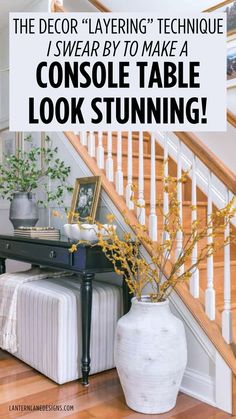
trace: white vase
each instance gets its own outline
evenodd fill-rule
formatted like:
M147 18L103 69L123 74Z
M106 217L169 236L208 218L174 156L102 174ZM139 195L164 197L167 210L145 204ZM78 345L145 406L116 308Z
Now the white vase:
M185 368L187 363L187 347L184 327L182 321L173 315L170 310L168 301L156 303L152 303L148 297L144 296L140 302L134 297L130 311L118 321L115 343L115 363L124 393L127 405L132 409L141 413L152 414L164 413L174 408Z

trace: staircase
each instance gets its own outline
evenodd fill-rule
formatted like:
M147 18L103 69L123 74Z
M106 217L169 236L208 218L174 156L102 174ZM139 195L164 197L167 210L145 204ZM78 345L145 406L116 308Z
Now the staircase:
M198 140L190 135L189 140L190 147L187 147L186 133L173 134L126 132L118 133L86 132L72 133L66 132L66 136L94 175L102 177L103 187L120 213L125 211L132 225L137 222L137 215L130 200L131 185L136 183L138 199L146 205L141 217L149 230L149 235L155 240L162 240L163 218L156 204L157 197L166 205L169 196L163 191L162 174L164 161L168 161L168 174L174 177L180 177L183 170L190 169L187 180L178 191L178 198L181 204L182 212L182 221L185 233L189 233L192 220L197 219L206 222L208 213L217 208L223 207L235 192L234 174L224 167L223 163L218 163L217 158ZM236 243L230 243L200 265L199 270L192 278L189 285L185 284L177 287L177 293L225 361L229 365L234 377L236 376L235 346L236 340L236 284L234 280L236 273ZM235 233L236 227L232 225L226 227L225 235L227 236L229 227ZM200 247L195 249L193 257L197 258ZM223 242L224 234L218 239ZM209 164L205 166L206 159L209 159ZM195 153L191 152L194 147Z
M163 205L168 198L167 194L163 191L162 173L164 160L168 159L168 174L174 177L180 177L183 167L183 160L185 156L182 152L182 143L176 136L177 148L177 162L170 156L168 150L171 144L169 137L165 136L163 148L157 136L146 133L103 133L91 132L81 134L74 137L73 143L79 142L83 147L82 155L87 153L110 183L110 190L116 191L122 204L122 209L127 208L134 219L136 217L130 197L132 183L137 186L138 199L145 205L144 223L149 227L149 233L154 241L161 238L163 227L163 217L156 204L156 199L162 199ZM190 294L204 306L209 319L215 321L226 343L230 344L233 350L236 340L236 335L234 336L234 324L236 327L236 283L230 279L236 276L236 243L231 243L230 245L220 249L208 260L200 265L199 271L191 281L190 288ZM208 194L204 193L198 185L197 179L198 171L198 158L192 153L192 168L186 182L178 193L182 209L182 221L185 233L190 232L192 220L198 218L202 223L206 222L209 208L215 209L213 194L212 172L208 170ZM228 190L221 206L225 205L230 196L230 192ZM203 298L206 293L211 295L210 301ZM236 228L231 225L231 229L235 234ZM219 239L223 243L224 233ZM193 256L197 257L200 247Z
M90 170L96 176L101 176L103 188L113 202L118 211L125 212L131 223L135 225L137 221L137 215L130 200L132 184L136 184L139 202L145 204L145 208L141 210L140 219L142 223L147 225L150 237L154 240L162 240L163 218L157 206L157 199L161 200L164 208L168 206L168 194L164 192L162 179L163 163L169 161L165 166L166 174L179 178L184 170L190 170L185 184L179 186L178 193L178 199L181 204L182 216L182 222L185 234L189 232L192 220L200 220L203 224L211 212L226 205L236 192L236 175L227 168L194 134L188 133L108 132L65 132L68 139ZM236 243L231 242L199 266L199 270L193 275L189 284L184 284L175 289L178 295L215 347L232 372L232 413L236 414L236 283ZM236 231L236 219L232 225L228 225L219 239L222 243L228 235L230 229L235 235ZM228 110L227 116L228 122L236 128L236 117ZM200 250L201 243L195 248L192 258L197 258ZM96 1L91 1L100 11L105 11L100 2ZM55 2L53 11L64 11ZM178 246L182 246L181 237L179 237Z

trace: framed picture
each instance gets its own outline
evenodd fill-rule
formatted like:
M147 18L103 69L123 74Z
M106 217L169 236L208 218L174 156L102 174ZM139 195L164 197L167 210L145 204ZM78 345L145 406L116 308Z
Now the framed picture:
M98 202L101 189L101 178L98 176L94 177L90 177L80 178L76 179L76 181L72 199L71 209L69 219L69 223L77 222L77 218L81 221L86 221L86 217L91 217L93 222L95 219ZM73 215L75 214L78 216L76 217Z
M208 12L216 11L219 12L225 12L227 15L227 34L228 36L232 35L236 33L236 0L225 0L227 1L222 1L222 2L203 11Z
M18 133L12 132L7 129L5 129L0 131L0 164L4 164L5 159L10 156L12 155L16 155L19 148L19 137Z
M235 38L228 42L227 47L227 88L235 87L236 85L236 36Z

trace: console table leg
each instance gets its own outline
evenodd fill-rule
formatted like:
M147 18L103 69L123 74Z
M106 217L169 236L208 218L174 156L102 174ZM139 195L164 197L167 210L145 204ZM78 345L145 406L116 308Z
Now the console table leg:
M88 380L90 369L90 344L91 322L92 298L92 281L95 275L86 273L82 275L81 298L82 322L82 357L81 361L82 377L82 385L89 385Z
M124 314L128 313L129 309L130 311L131 304L131 300L133 296L134 295L130 294L128 286L124 278L123 279L123 310Z
M6 271L5 259L4 258L0 258L0 274L4 274Z

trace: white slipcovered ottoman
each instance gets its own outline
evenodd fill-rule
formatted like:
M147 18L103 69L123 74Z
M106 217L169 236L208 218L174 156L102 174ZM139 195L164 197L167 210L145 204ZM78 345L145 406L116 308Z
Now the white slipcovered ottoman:
M80 281L78 277L63 277L44 280L39 280L23 284L18 290L17 317L17 323L18 351L14 355L59 384L71 381L81 377L81 353L82 349L81 332ZM91 368L90 375L114 367L113 350L115 329L117 321L122 316L122 291L120 287L101 282L93 281L93 295L90 350L91 354Z

